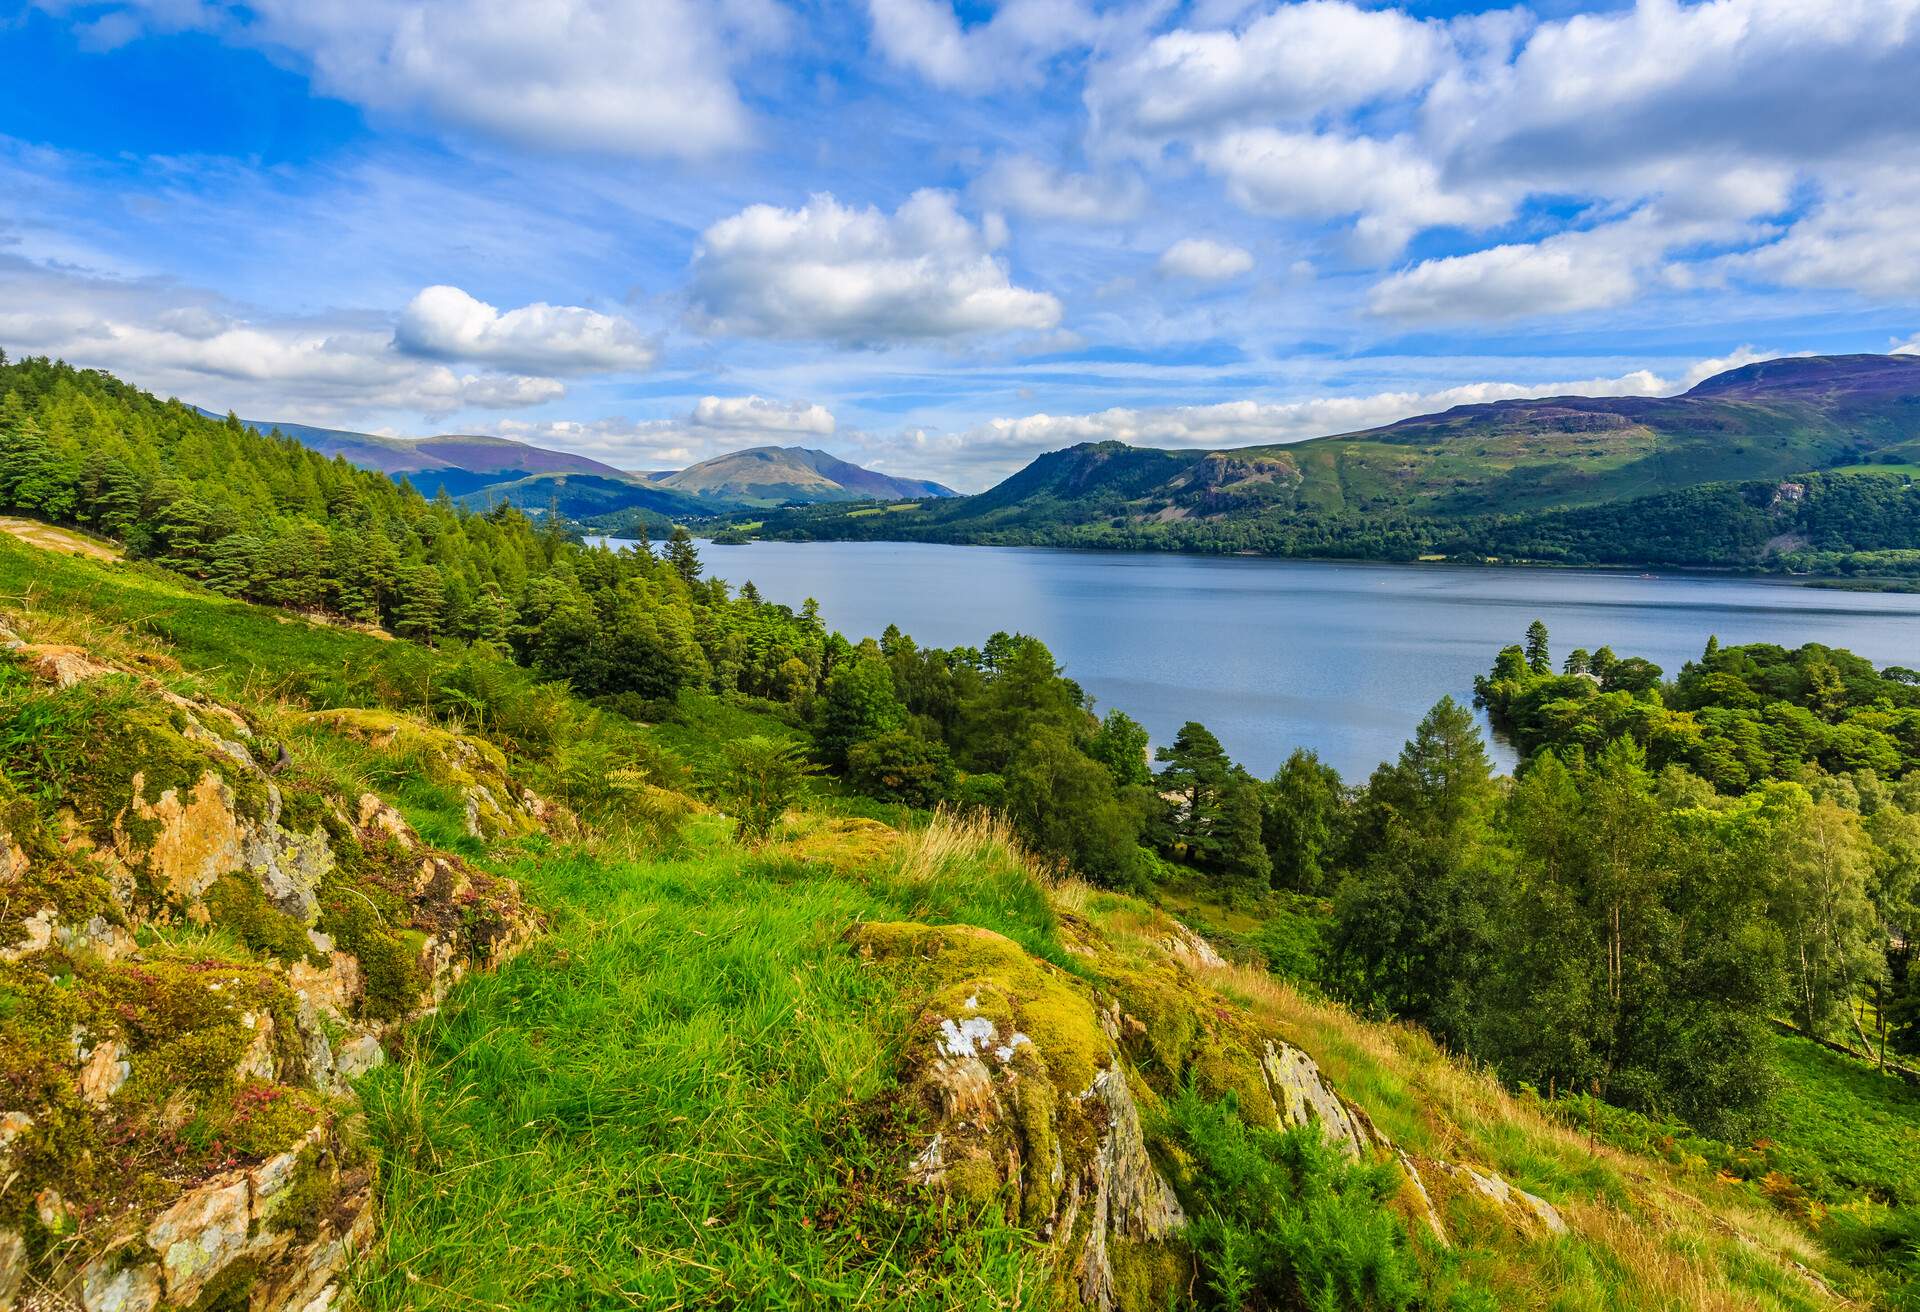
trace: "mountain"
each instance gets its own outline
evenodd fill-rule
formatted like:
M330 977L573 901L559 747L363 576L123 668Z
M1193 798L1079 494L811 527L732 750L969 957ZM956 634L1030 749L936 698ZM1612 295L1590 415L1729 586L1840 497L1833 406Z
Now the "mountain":
M681 470L629 472L581 455L492 436L458 434L406 439L285 422L241 421L262 434L277 431L316 451L409 482L430 496L442 488L465 505L477 506L504 501L535 511L557 506L564 515L578 519L635 512L656 525L674 516L698 516L794 503L917 499L958 495L941 484L880 474L812 449L763 447L725 454ZM202 407L201 415L222 417Z
M277 431L324 455L342 457L352 464L408 482L427 495L433 495L443 488L456 498L491 487L549 473L590 474L619 479L625 476L618 469L587 457L495 436L456 434L407 439L279 421L241 420L243 424L263 434ZM214 418L223 417L198 406L199 413Z
M715 457L674 473L650 476L660 485L712 501L758 506L776 506L791 502L805 503L866 500L901 500L957 497L953 490L935 482L900 478L868 470L822 451L799 447L757 447Z
M1777 486L1825 471L1815 490L1826 497L1854 474L1905 479L1920 456L1920 357L1852 355L1771 360L1728 371L1672 398L1561 396L1468 405L1367 430L1288 444L1208 451L1152 449L1105 441L1049 452L989 491L883 517L853 518L829 508L770 517L761 532L781 536L891 537L1409 558L1421 554L1503 555L1526 543L1528 558L1569 559L1554 542L1564 528L1601 554L1586 559L1634 559L1643 546L1668 563L1750 563L1807 545L1807 496ZM1827 535L1852 550L1920 548L1920 525L1903 512L1918 496L1877 517L1870 539ZM1715 530L1738 531L1746 543L1732 560L1707 541ZM1650 508L1653 528L1688 539L1663 547L1646 539Z

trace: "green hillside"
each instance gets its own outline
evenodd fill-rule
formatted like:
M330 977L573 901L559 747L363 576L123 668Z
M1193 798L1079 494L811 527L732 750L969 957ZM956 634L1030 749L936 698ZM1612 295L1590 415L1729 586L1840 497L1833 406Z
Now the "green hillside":
M1834 569L1834 555L1920 549L1920 496L1876 506L1864 522L1847 512L1884 495L1888 485L1851 483L1856 476L1892 480L1903 497L1920 432L1920 356L1851 356L1779 360L1724 373L1673 399L1560 397L1465 406L1367 431L1285 445L1196 453L1092 443L1048 454L989 491L877 521L859 521L842 508L790 511L767 517L760 534L771 537L909 537L938 541L1024 543L1404 559L1433 555L1578 563L1733 564L1754 567ZM1805 496L1793 486L1824 472Z

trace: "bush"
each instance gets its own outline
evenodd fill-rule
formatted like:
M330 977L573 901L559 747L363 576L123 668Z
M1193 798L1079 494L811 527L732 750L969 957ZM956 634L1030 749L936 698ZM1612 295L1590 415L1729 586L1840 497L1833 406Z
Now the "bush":
M715 771L709 788L716 802L738 819L741 836L754 842L766 838L789 807L805 795L808 777L818 769L805 760L798 745L755 735L731 741L722 748L722 761Z
M918 807L932 807L945 800L953 788L954 772L950 754L943 745L929 741L903 728L852 747L847 754L847 779L855 789L870 796L899 801Z
M1210 1103L1188 1087L1168 1108L1174 1138L1192 1160L1186 1190L1191 1222L1186 1235L1201 1263L1212 1306L1236 1311L1244 1307L1356 1309L1385 1312L1425 1305L1423 1283L1401 1223L1386 1203L1399 1187L1393 1165L1363 1166L1346 1161L1313 1125L1278 1131L1242 1121L1234 1097Z

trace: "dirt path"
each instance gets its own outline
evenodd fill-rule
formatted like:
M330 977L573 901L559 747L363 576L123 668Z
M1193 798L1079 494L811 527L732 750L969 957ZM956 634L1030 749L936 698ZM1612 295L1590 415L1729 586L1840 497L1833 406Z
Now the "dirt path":
M101 560L118 561L123 552L109 544L71 530L62 529L31 520L0 515L0 531L8 533L32 545L51 550L83 554Z

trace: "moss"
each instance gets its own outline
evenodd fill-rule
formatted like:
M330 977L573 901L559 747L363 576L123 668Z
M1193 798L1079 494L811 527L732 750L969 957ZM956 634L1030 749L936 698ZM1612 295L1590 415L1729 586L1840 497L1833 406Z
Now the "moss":
M315 950L302 923L270 904L256 880L240 872L221 876L202 898L213 923L232 934L249 948L290 964L305 959L318 967L326 964L326 957Z
M328 1116L327 1106L321 1096L267 1080L248 1080L220 1105L215 1114L221 1142L229 1152L244 1158L263 1159L288 1149Z
M1056 1088L1077 1094L1091 1085L1094 1075L1106 1065L1111 1047L1083 987L1064 972L1032 957L1015 942L989 930L967 925L931 926L915 922L865 924L856 931L857 943L870 955L918 976L929 997L921 1021L928 1030L937 1029L940 1020L977 1013L993 1021L1002 1034L1025 1033ZM977 1000L977 1008L967 1008L968 998Z
M251 1304L251 1294L260 1277L260 1264L258 1258L242 1257L228 1265L209 1281L191 1306L191 1312L247 1312Z
M74 1027L93 1019L89 1007L72 984L17 964L0 963L0 1083L6 1110L24 1110L34 1117L34 1125L10 1145L8 1177L0 1177L0 1226L16 1226L33 1214L33 1194L50 1183L70 1199L83 1199L91 1194L99 1130L71 1075L72 1061L69 1037Z
M283 780L280 785L282 799L279 822L283 828L295 833L308 834L323 828L331 807L324 791L303 779Z
M26 869L0 892L0 947L16 945L27 937L24 921L51 906L60 925L83 926L99 916L117 925L125 922L109 883L88 858L70 853L54 840L33 802L0 778L0 864L9 861L15 851L26 858Z
M350 882L336 873L321 882L319 929L333 939L337 947L359 959L364 989L359 1004L359 1013L368 1019L391 1020L403 1018L415 1009L429 982L420 959L424 936L409 927L404 906L389 890Z
M1158 1312L1179 1304L1183 1293L1198 1283L1198 1269L1190 1250L1176 1239L1144 1244L1113 1236L1108 1242L1108 1255L1114 1278L1114 1307L1120 1312Z

